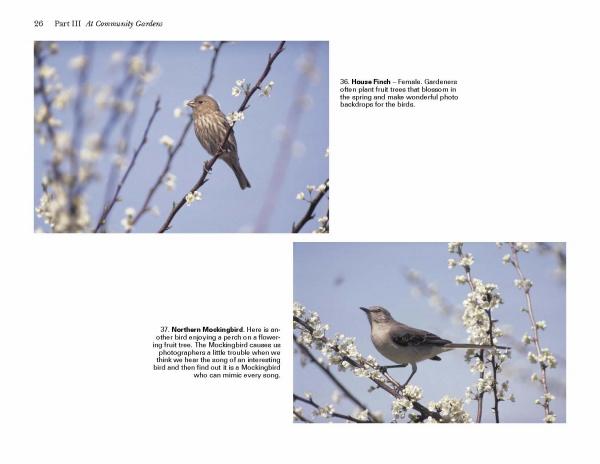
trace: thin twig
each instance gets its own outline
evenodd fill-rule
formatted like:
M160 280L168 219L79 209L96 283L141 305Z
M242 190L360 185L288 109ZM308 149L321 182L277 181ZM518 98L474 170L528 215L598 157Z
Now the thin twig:
M497 384L497 367L494 354L492 354L492 358L493 386L492 384L495 403L494 410L496 423L499 423L498 399ZM484 390L477 396L477 407L476 422L479 423L482 421ZM469 265L465 265L464 268L468 284L473 293L475 290L475 285L471 274ZM489 324L488 333L490 337L490 344L494 346L493 335L493 327L492 323L491 310L486 310L489 320ZM481 362L485 363L484 352L482 348L477 355ZM460 245L457 252L458 255L461 260L464 256L462 249ZM481 371L479 377L482 381L484 378L484 371Z
M213 81L215 74L216 63L222 46L228 42L226 41L220 41L214 49L213 57L212 58L210 67L208 80L203 88L202 94L206 95Z
M497 374L498 366L496 363L495 355L492 350L491 356L491 360L493 380L493 385L494 407L493 407L495 418L495 422L498 423L500 422L499 415L499 408L498 410L499 401L497 389ZM494 346L493 325L493 320L491 314L491 309L485 310L489 320L488 335L489 335L490 345Z
M107 120L100 133L100 150L104 150L104 149L108 143L110 135L117 124L122 114L120 107L121 99L134 80L134 73L131 73L127 65L129 62L135 55L144 42L132 42L125 59L125 75L122 81L117 86L114 93L114 101Z
M40 95L46 111L43 124L54 148L57 149L57 141L56 132L51 123L53 119L52 108L52 102L48 95L48 87L45 78L40 71L45 62L45 56L43 56L42 47L43 42L34 42L34 58L35 66L38 71L38 83L35 89L35 93ZM53 177L56 181L60 181L63 176L62 172L60 171L58 158L53 158L51 161Z
M292 233L299 233L304 226L311 220L315 217L314 212L319 203L329 190L329 179L326 179L325 183L324 181L325 188L316 195L313 199L309 201L309 206L304 216L300 220L297 224L293 222L292 229Z
M371 413L369 408L363 403L353 394L349 390L331 371L331 370L318 361L315 356L311 353L309 349L298 341L296 336L294 336L294 341L301 351L306 356L337 386L350 401L363 410L368 411L368 417L375 422L379 422L379 420Z
M541 348L539 331L534 313L532 301L530 293L530 287L523 287L527 306L527 312L532 327L533 335L533 341L537 351L538 359L542 357L542 348ZM551 414L549 396L550 395L547 376L547 366L543 363L539 363L541 372L541 383L543 388L545 401L541 404L544 408L545 418ZM518 250L515 243L511 241L510 245L511 251L511 263L515 269L521 281L527 281L522 271L518 255Z
M293 412L295 417L299 419L301 421L307 423L312 423L315 421L312 421L306 418L301 414L294 410Z
M84 42L84 54L85 60L79 71L77 96L73 107L74 117L73 140L69 155L71 176L71 180L68 190L69 214L73 212L75 207L74 203L74 199L77 181L79 173L79 162L81 139L83 132L85 120L83 108L85 100L89 70L91 66L93 47L92 42Z
M157 190L163 182L164 178L169 171L174 158L181 147L192 125L194 115L190 115L187 122L182 131L175 145L167 150L167 160L160 174L148 192L143 203L142 207L134 217L131 222L131 227L127 231L129 234L133 228L141 218L144 215L150 210L149 206L152 199ZM206 94L210 88L214 78L217 60L222 47L228 41L221 41L216 45L210 65L209 76L203 88L202 93Z
M348 415L342 414L335 412L330 412L331 416L334 417L344 419L352 422L359 423L372 423L372 420L360 420ZM317 404L312 398L305 398L300 396L296 394L293 394L294 401L298 401L303 402L310 405L316 409L321 411L322 407Z
M109 174L107 178L103 203L105 206L109 202L116 183L118 179L121 163L125 162L127 152L129 148L132 130L138 114L139 104L146 82L142 74L137 77L136 85L132 87L131 97L133 110L125 121L122 127L120 136L117 142L117 154L119 162L112 162ZM146 47L144 54L144 63L145 69L151 69L156 46L156 42L149 42ZM104 222L108 223L108 216Z
M147 141L150 128L160 108L160 97L158 97L155 103L154 109L148 121L141 141L133 155L129 165L124 174L117 187L110 203L105 207L101 216L99 219L94 231L96 234L105 223L108 215L118 199L118 196L134 165L141 150Z
M235 124L235 122L230 125L227 131L222 142L214 156L210 160L205 162L203 172L198 180L188 192L195 192L200 188L208 181L207 177L211 170L214 164L224 152L224 148L227 142ZM261 76L247 94L245 98L237 111L238 113L245 111L248 107L248 102L255 92L261 88L262 83L269 73L272 65L275 60L284 49L285 41L282 41L274 53L270 55L266 66ZM175 216L186 203L187 192L178 204L174 205L171 211L163 224L157 232L163 233L170 229L172 220ZM189 123L191 125L191 119Z

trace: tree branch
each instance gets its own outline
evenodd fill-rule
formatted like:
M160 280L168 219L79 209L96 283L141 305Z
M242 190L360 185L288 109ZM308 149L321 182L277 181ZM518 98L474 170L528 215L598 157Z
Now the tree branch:
M174 158L176 154L183 144L185 138L191 127L194 116L190 115L186 124L175 145L167 150L167 160L161 172L156 180L149 190L141 208L131 221L131 228L125 232L130 233L141 217L149 211L149 206L152 199L157 190L163 182L164 178L169 171ZM202 90L203 94L207 93L211 85L214 78L217 60L220 52L223 45L228 42L222 41L217 44L214 50L209 72L209 76Z
M134 80L134 73L129 72L128 63L136 54L144 42L132 42L125 58L125 74L121 82L116 86L114 94L114 102L111 107L109 115L100 133L100 150L104 150L108 142L112 132L122 115L122 111L120 111L119 105L125 93Z
M368 420L364 421L364 420L357 419L351 416L338 413L334 412L330 412L331 416L334 417L344 419L352 422L359 423L371 423L374 421ZM300 396L296 394L293 394L294 401L298 401L303 402L310 405L318 410L324 409L316 403L312 398L305 398Z
M367 410L369 419L374 422L379 422L379 420L371 413L369 408L363 403L343 385L339 379L332 373L330 369L326 367L316 359L309 349L298 341L296 336L294 336L294 342L302 352L306 356L342 391L345 396L357 406L363 410Z
M314 218L314 212L319 203L329 190L329 178L324 181L325 189L317 194L313 200L309 201L309 206L304 216L300 220L297 224L293 222L292 229L291 233L299 233L304 226L311 220Z
M544 363L539 361L543 356L540 340L539 330L535 316L530 291L531 287L525 286L523 290L525 297L527 307L526 307L533 333L533 340L537 353L541 374L541 383L543 388L545 401L542 404L546 418L552 414L550 408L550 393L548 385L547 372L546 373L548 366ZM510 242L511 255L510 260L518 275L520 280L524 282L527 280L522 271L518 255L518 249L515 242ZM565 264L566 262L566 255L565 257Z
M401 392L403 391L401 384L394 379L387 372L383 374L389 384L376 378L369 377L369 379L377 385L377 387L382 389L395 398L399 399L402 398ZM415 400L412 402L413 406L411 407L421 414L422 421L423 420L430 416L439 422L447 422L439 413L430 410ZM357 368L364 368L366 367L352 358L340 353L338 348L334 346L333 349L341 356L342 360ZM312 336L314 332L312 328L305 321L295 316L293 318L294 322L302 326L304 330L307 330ZM320 339L323 343L327 344L328 341L326 337L320 337Z
M204 163L203 173L195 184L188 192L194 192L201 188L208 180L207 177L211 170L214 164L224 152L224 148L230 135L233 130L234 122L228 129L218 150L212 158ZM262 83L270 71L272 65L275 60L284 49L285 41L282 41L274 53L269 55L268 61L263 73L248 93L237 111L242 112L248 108L248 102L255 92L261 88ZM186 203L185 194L182 199L174 206L163 224L157 232L163 233L170 229L172 220L180 210ZM188 124L191 126L191 118Z
M495 418L495 422L498 423L500 422L499 416L499 412L498 408L499 402L497 387L497 375L498 365L496 364L496 360L494 352L492 350L491 359L492 370L493 380L493 385L494 407L493 407ZM491 314L491 308L485 311L488 317L489 321L489 325L488 332L490 345L494 346L493 327L493 320Z
M118 196L132 169L142 148L147 143L148 135L151 125L160 109L160 97L158 97L155 103L154 109L148 121L141 141L134 153L128 167L119 183L109 204L105 207L101 216L93 232L97 233L104 224L111 210L118 199Z
M306 418L301 414L298 412L294 410L293 412L295 417L301 421L307 423L312 423L314 422Z
M38 83L35 89L35 93L39 94L46 109L46 113L42 122L51 141L53 147L57 148L56 132L50 121L53 119L52 108L52 102L48 95L48 88L45 77L39 72L44 64L46 62L42 52L42 42L34 42L34 59L35 67L38 71ZM59 168L59 162L53 158L51 162L54 179L58 181L62 180L63 175Z
M493 409L494 411L496 423L499 423L498 399L497 382L497 366L494 353L492 356L493 393L495 404ZM477 407L476 422L480 423L482 419L484 391L482 391L477 398ZM467 282L472 292L475 292L476 288L472 277L469 265L464 265L465 274L467 279ZM491 315L491 308L485 310L489 320L488 332L490 339L490 344L495 345L493 338L493 321ZM484 352L482 348L477 355L482 363L485 363ZM465 257L462 250L462 245L458 247L457 254L461 259ZM485 376L483 370L478 377L483 380Z
M142 96L146 82L142 75L138 75L136 83L132 88L131 97L133 104L133 110L129 116L125 121L122 127L120 136L117 142L117 157L125 161L127 152L129 149L132 129L137 118L139 102ZM107 205L111 198L111 194L114 190L118 177L120 169L120 163L114 162L111 166L107 179L105 189L104 200L103 204ZM156 48L155 43L151 42L147 44L144 54L144 65L146 69L151 69L154 53ZM104 222L108 223L108 216ZM127 229L129 232L131 229Z

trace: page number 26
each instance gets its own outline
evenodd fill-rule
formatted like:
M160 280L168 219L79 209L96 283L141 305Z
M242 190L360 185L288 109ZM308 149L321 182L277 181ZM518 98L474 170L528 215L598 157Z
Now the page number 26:
M43 25L43 20L34 20L34 27L42 27Z

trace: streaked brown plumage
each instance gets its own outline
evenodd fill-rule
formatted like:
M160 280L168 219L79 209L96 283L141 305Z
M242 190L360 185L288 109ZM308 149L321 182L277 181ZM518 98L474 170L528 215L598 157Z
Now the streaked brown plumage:
M213 156L215 156L229 128L229 124L224 114L222 113L216 100L209 96L205 95L199 95L187 103L193 110L194 127L197 138L206 151ZM241 167L238 156L236 139L233 130L232 130L224 147L224 152L219 158L226 162L233 171L242 190L251 186Z

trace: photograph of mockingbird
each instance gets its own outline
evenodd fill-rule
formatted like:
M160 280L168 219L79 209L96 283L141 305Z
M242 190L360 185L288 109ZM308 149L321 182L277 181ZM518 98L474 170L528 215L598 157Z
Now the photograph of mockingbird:
M566 423L566 269L567 247L564 242L303 242L294 244L293 289L294 364L293 369L293 417L296 422L350 422L541 423Z
M417 371L416 363L426 360L442 361L438 355L444 352L459 348L468 349L499 349L508 350L510 347L487 345L481 345L466 343L453 343L434 334L420 329L414 328L394 320L389 311L379 306L359 307L366 313L371 329L371 339L378 352L388 359L398 364L379 367L383 372L391 368L411 366L412 370L411 374L401 387L405 387Z

